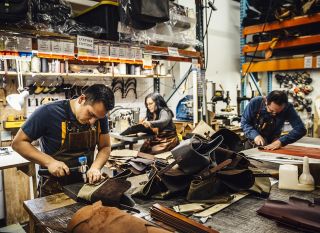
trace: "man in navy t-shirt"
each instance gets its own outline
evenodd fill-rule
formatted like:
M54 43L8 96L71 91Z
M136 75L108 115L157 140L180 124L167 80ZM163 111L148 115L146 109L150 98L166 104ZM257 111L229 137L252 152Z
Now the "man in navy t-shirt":
M87 156L90 168L87 172L87 177L90 184L99 181L101 177L101 169L107 161L111 151L110 140L108 133L108 123L106 115L114 106L114 95L111 89L101 84L95 84L86 89L82 95L75 99L58 101L47 104L40 107L32 114L18 132L13 141L12 145L13 149L27 159L38 164L43 168L47 168L50 174L55 177L64 177L70 174L69 168L75 166L79 165L78 158L82 156ZM37 150L31 143L39 138L40 142L41 151ZM97 145L98 151L95 160L93 153Z

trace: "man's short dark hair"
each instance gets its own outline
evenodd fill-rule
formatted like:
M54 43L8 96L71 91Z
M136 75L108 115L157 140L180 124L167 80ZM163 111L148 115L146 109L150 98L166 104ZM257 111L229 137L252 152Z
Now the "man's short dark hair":
M275 91L270 92L267 97L267 103L268 105L272 103L270 102L273 102L278 105L284 105L288 103L288 98L287 94L283 91L277 90L273 90Z
M115 104L115 98L112 89L103 84L94 84L86 89L83 94L86 96L86 102L90 103L91 104L96 103L102 101L106 109L106 111L109 111L113 109Z

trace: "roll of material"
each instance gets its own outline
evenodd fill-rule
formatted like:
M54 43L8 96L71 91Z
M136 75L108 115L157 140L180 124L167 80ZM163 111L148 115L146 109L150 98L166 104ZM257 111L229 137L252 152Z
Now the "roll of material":
M31 72L38 73L40 73L41 67L41 62L39 57L35 56L33 56L31 60Z
M48 62L46 58L41 58L41 72L47 73L49 71Z
M61 73L65 73L65 64L66 63L62 62L60 64L60 71Z
M124 63L119 63L118 65L119 73L120 75L124 75L127 74L127 65Z

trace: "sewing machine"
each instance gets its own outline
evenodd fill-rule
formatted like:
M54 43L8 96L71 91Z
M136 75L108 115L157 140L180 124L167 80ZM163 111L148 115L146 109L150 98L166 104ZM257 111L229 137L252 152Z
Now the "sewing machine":
M115 107L110 114L110 119L112 123L112 126L113 132L122 132L131 126L139 123L140 108L131 108Z

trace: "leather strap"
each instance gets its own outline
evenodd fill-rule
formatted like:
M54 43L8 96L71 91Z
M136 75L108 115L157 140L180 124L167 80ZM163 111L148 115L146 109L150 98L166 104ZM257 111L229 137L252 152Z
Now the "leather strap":
M199 233L219 233L219 232L211 228L209 228L193 220L175 212L159 204L154 204L151 208L151 217L175 228L180 231L184 232Z

